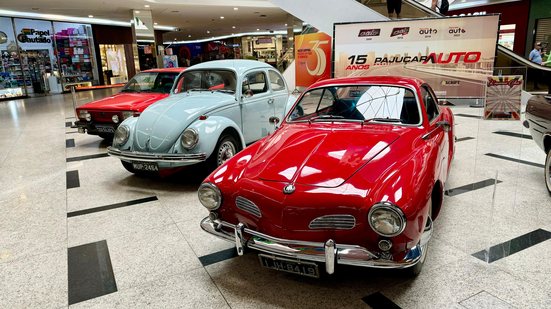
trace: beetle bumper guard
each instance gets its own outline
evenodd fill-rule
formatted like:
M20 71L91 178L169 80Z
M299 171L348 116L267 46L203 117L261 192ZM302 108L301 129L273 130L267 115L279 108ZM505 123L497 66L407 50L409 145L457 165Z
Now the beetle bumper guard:
M191 164L194 163L198 163L202 162L206 160L206 153L188 154L179 154L157 153L149 153L129 151L124 151L117 149L113 147L107 147L107 153L111 156L116 157L122 160L127 161L151 162L164 163L178 163L178 162Z
M217 219L213 220L207 216L201 222L201 228L205 231L222 239L235 243L238 255L243 255L245 247L269 254L277 255L297 260L325 263L325 269L328 274L334 273L335 268L335 264L340 264L364 267L391 269L401 269L411 267L418 263L422 256L422 247L429 241L432 231L432 222L425 230L422 235L419 243L408 251L405 257L400 261L395 261L383 259L361 246L344 244L337 244L331 238L324 243L283 239L277 238L246 228L242 222L235 225ZM229 232L222 227L233 229L234 233Z

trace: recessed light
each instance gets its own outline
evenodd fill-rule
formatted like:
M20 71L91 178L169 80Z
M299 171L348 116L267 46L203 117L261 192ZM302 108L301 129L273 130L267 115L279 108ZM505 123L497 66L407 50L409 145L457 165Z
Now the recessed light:
M31 10L36 11L40 10L40 9L36 7L32 7L34 8L31 8Z
M233 10L236 11L240 8L237 7L234 7Z
M176 39L178 38L174 38L174 41L178 40Z
M208 34L210 34L210 31L208 30L205 32Z
M144 5L145 8L150 8L150 5Z
M258 31L260 31L260 29L255 29Z
M191 34L187 36L191 38L193 36Z
M91 15L88 15L89 18L93 18L95 16Z
M224 16L220 16L220 19L224 19Z
M235 29L236 27L237 26L232 26L232 29Z
M155 21L154 25L158 25L157 21L156 23Z
M287 27L288 25L286 22L285 26Z
M135 13L138 14L141 12L137 10L136 9Z
M264 18L268 16L264 14L262 14L260 15L259 16Z

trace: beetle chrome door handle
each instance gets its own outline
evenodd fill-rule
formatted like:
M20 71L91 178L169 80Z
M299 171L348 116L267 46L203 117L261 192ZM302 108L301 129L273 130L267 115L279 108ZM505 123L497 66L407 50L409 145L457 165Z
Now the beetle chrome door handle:
M268 100L268 104L273 104L274 103L274 99L272 98Z

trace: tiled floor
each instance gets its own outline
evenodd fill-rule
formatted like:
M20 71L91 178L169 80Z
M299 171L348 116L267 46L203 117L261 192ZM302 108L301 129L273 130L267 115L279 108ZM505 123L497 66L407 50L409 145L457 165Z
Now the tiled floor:
M424 271L415 279L409 279L399 272L339 267L335 275L312 279L262 269L255 254L236 257L231 245L200 231L199 222L207 213L197 200L195 190L205 174L195 169L166 179L138 177L128 173L116 159L104 156L108 144L98 137L79 134L65 124L75 119L70 95L53 96L0 102L0 278L0 308L120 307L249 308L283 307L288 308L485 308L551 308L551 240L547 240L551 227L551 200L544 186L542 166L545 154L524 134L528 134L519 121L480 121L481 109L454 106L458 141L444 206L437 221ZM111 90L78 93L78 104L109 95ZM501 256L496 260L479 259L472 254L489 249L491 256Z

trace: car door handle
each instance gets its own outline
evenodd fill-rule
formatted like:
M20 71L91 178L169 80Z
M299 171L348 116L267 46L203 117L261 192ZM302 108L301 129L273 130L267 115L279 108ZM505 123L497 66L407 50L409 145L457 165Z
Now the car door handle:
M268 104L273 104L274 103L274 99L269 99L268 102Z

